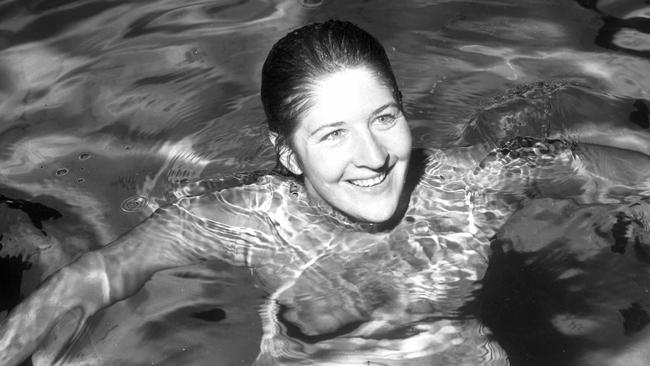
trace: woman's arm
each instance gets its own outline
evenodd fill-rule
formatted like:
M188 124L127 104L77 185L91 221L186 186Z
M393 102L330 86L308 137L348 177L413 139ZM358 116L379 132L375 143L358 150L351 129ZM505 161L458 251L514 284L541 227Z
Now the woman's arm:
M17 365L33 353L59 319L66 314L72 311L81 311L83 320L109 303L109 282L103 270L104 262L98 252L91 252L84 255L70 265L61 269L48 278L40 288L10 312L8 316L0 325L0 365Z
M490 189L503 191L505 189L536 197L569 197L585 201L593 200L595 195L601 198L622 190L644 192L650 189L650 156L636 151L607 146L553 139L538 139L526 137L516 137L503 143L484 158L473 171L473 180Z
M496 149L487 144L434 151L424 179L435 180L438 186L446 182L442 190L463 189L465 196L465 201L469 208L470 221L489 237L496 232L525 199L540 198L570 198L580 202L588 203L601 199L615 200L624 198L625 194L641 194L650 190L650 156L638 152L591 144L579 144L562 140L516 137L501 143Z
M266 248L273 239L262 231L265 225L264 216L226 201L221 194L213 193L204 196L182 199L177 203L158 210L147 220L102 249L87 253L49 277L40 288L18 305L0 325L0 366L17 365L32 354L61 318L73 311L82 314L77 331L86 319L100 309L134 294L156 271L191 264L201 260L220 259L236 265L248 265L256 254L256 243L263 243ZM227 198L233 196L228 192L224 192Z

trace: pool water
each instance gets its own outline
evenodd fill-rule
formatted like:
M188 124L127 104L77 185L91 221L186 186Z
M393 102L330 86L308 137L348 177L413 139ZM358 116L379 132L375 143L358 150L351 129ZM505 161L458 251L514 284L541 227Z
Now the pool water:
M385 45L400 85L417 147L450 148L497 142L516 135L565 139L582 145L603 181L579 190L563 171L547 171L549 179L535 187L493 239L490 266L461 313L474 315L514 365L647 365L650 358L646 345L650 336L650 263L649 212L643 210L650 196L650 5L642 1L588 0L465 1L447 0L362 1L252 0L196 2L175 0L141 1L13 1L0 2L0 317L48 275L82 253L109 243L179 195L186 182L208 177L230 177L239 173L273 168L274 152L267 140L263 112L259 101L260 67L271 45L291 29L312 22L335 18L351 20L377 37ZM158 273L137 294L92 316L81 334L67 342L66 321L32 361L36 365L250 365L257 359L263 334L260 312L267 307L269 295L248 270L215 261ZM439 360L439 364L480 364L479 359L460 354Z

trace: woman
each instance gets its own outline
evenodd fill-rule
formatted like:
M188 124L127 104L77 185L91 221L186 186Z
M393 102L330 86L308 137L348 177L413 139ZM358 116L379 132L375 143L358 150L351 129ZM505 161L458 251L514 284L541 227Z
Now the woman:
M42 287L13 310L0 329L0 365L16 365L35 350L60 318L72 311L83 320L100 309L135 293L156 271L214 258L252 268L269 297L262 314L264 333L257 364L313 363L327 365L391 364L507 364L506 357L477 320L462 312L486 269L489 239L517 201L495 202L490 192L506 188L512 196L521 196L529 180L554 179L536 173L553 164L571 167L575 162L575 146L558 141L545 142L518 138L491 152L484 146L455 150L453 156L442 151L412 152L410 132L403 111L401 95L383 47L370 34L347 22L333 21L307 26L288 34L273 47L263 67L261 96L282 174L264 175L251 184L216 191L204 190L208 183L195 185L197 193L159 210L152 217L101 250L87 253L49 278ZM586 173L575 181L596 180Z

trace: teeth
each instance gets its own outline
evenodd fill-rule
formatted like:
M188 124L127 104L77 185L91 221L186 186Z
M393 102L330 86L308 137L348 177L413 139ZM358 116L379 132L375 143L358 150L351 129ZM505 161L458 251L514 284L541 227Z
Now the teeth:
M385 172L374 178L367 179L361 180L350 180L349 182L357 186L364 187L369 187L377 185L383 181L386 177L386 173Z

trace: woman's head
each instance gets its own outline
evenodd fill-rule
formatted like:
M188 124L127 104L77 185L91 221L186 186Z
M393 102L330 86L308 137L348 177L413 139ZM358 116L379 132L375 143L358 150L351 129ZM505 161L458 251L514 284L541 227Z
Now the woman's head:
M266 115L269 130L283 139L288 139L298 125L299 116L310 107L313 87L323 77L338 71L364 66L375 72L380 81L390 88L396 102L401 106L401 94L384 48L374 37L354 24L345 21L331 20L324 23L314 23L290 32L273 46L267 57L262 69L261 98Z
M402 110L401 96L384 49L372 36L348 22L330 21L304 27L289 34L274 45L263 67L262 82L262 100L280 163L295 175L301 175L310 198L323 201L342 212L361 221L382 222L392 218L402 195L411 146L410 132Z

